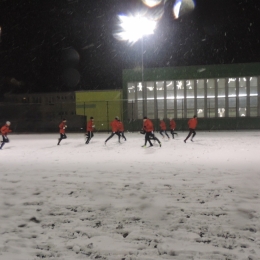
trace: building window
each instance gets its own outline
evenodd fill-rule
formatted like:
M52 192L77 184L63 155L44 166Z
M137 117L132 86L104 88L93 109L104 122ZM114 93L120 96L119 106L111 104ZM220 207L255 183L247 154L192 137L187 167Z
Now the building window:
M219 78L221 79L217 79L217 86L218 94L218 98L224 97L226 96L225 89L226 89L225 86L225 79L223 78Z
M136 100L135 99L135 84L133 83L128 83L128 101ZM71 98L72 100L72 97Z
M239 95L240 97L245 96L247 96L247 79L245 77L237 79L239 80Z
M245 97L239 97L239 116L242 117L246 116L247 99L247 97L243 96Z
M184 99L179 99L175 100L177 101L177 118L183 118L184 116Z
M162 81L158 82L156 82L157 97L157 99L164 99L164 82Z
M250 96L256 96L258 94L257 87L257 77L250 77Z
M194 98L194 80L186 80L186 88L187 98Z
M208 111L207 115L210 119L210 117L215 117L215 98L210 98L208 99L207 100L207 108L208 110L207 113Z
M187 117L190 118L194 116L194 98L189 98L187 101Z
M138 119L142 119L143 117L143 102L144 101L141 100L137 101L137 117Z
M228 96L231 97L236 97L236 78L228 78Z
M215 97L215 79L207 79L207 97L210 98Z
M257 116L257 98L259 97L255 96L251 96L250 99L250 116L253 117Z
M200 98L204 98L205 93L204 86L205 82L204 79L200 79L198 80L197 81L197 97Z
M143 98L143 90L142 83L139 82L137 86L137 98L138 100L142 100Z
M153 119L154 119L154 82L147 82L146 85L146 89L147 105L147 117Z
M160 99L158 100L157 101L158 118L160 119L163 119L164 117L164 100Z
M174 99L167 99L167 118L174 118Z
M167 99L174 99L174 82L172 81L166 81L166 91Z
M184 81L182 80L180 81L176 81L177 98L179 98L183 99L184 97Z
M225 99L226 98L218 98L218 117L225 117L226 115Z
M197 116L201 118L204 117L204 113L205 105L204 106L205 99L203 98L198 98L197 101Z
M234 97L229 97L229 117L236 117L236 109L237 105L236 102L236 98Z
M155 94L154 87L154 82L147 82L146 84L147 100L154 100L154 92Z

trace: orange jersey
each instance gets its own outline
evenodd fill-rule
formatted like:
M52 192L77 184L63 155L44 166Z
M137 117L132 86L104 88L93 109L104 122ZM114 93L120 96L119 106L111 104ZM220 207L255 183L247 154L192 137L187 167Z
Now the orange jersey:
M2 135L6 135L11 132L13 132L9 129L9 125L5 125L1 127L1 133Z
M176 128L176 124L174 120L170 120L170 129L175 129Z
M124 126L122 122L120 120L118 123L118 129L120 132L124 132Z
M62 134L66 134L65 133L66 124L63 122L61 122L59 126L60 131L58 131Z
M119 130L119 126L118 122L119 124L118 120L114 119L116 120L114 120L110 123L112 130L112 132L116 132Z
M195 129L197 125L197 118L193 118L188 121L188 125L190 129Z
M91 131L91 132L95 129L93 128L94 122L91 120L89 120L87 124L87 128L86 129L87 131Z
M146 132L150 132L154 131L153 124L151 120L147 119L146 120L143 124L143 128Z
M165 131L166 129L166 125L164 121L162 119L160 122L160 126L161 130Z

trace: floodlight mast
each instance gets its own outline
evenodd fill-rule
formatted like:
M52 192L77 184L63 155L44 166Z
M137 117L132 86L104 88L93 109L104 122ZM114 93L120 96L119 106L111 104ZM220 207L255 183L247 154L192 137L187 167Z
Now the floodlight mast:
M156 21L148 19L147 17L140 15L132 16L128 16L120 15L119 18L120 22L120 26L122 30L121 32L116 34L117 38L120 40L127 41L131 44L133 44L137 42L137 41L141 39L141 55L142 59L141 68L142 88L143 102L143 115L145 116L147 113L147 109L145 104L144 101L146 101L146 97L144 89L144 59L143 55L144 53L143 42L143 38L144 36L153 34L157 24Z

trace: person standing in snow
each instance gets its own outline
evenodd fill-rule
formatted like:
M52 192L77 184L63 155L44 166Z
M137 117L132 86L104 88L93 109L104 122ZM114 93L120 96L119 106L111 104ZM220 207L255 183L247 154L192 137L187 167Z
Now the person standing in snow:
M151 139L156 140L159 144L161 148L161 143L157 137L155 137L154 133L154 129L152 121L145 116L143 119L143 129L145 132L145 144L141 147L146 147L147 141L149 142L150 146L150 147L154 145L151 143Z
M90 117L90 119L87 124L86 130L87 132L86 137L87 135L87 139L85 143L86 144L90 143L89 142L94 136L93 132L95 127L94 122L94 118L92 117Z
M57 145L60 145L60 143L62 139L66 139L67 137L65 133L65 129L67 128L66 121L67 123L66 119L62 119L64 120L59 124L59 130L60 128L59 134L60 132L60 139L59 137Z
M164 133L168 138L169 140L170 138L168 134L166 131L166 125L164 121L162 120L160 120L160 131L159 132L162 136L164 139Z
M114 120L110 123L112 131L111 135L106 139L105 144L106 146L106 142L112 138L115 134L118 136L118 140L119 144L120 142L119 126L119 118L117 115Z
M1 132L3 140L0 146L0 149L2 149L6 142L7 144L9 141L8 136L7 138L8 133L12 132L13 131L9 129L9 128L11 124L10 120L9 122L8 120L5 125L1 127Z
M186 144L186 142L191 135L192 134L193 134L191 138L191 141L193 141L193 137L194 138L196 134L195 130L197 126L197 117L195 114L194 117L188 121L189 130L189 134L188 135L184 141Z
M174 131L176 127L176 123L174 119L171 119L170 122L170 132L172 136L173 140L174 138L174 134L179 135L175 132Z
M121 120L119 118L118 122L118 126L119 134L120 134L123 139L124 137L125 142L126 140L126 138L124 134L124 126Z

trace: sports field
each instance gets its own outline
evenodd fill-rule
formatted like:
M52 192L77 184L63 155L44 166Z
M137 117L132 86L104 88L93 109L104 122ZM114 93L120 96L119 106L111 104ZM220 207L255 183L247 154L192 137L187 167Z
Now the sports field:
M193 259L247 259L258 260L260 255L260 161L259 157L260 131L222 132L197 132L194 142L183 142L188 132L179 132L175 139L166 140L155 134L162 142L161 148L156 144L150 148L142 148L144 136L138 133L125 133L127 140L119 144L116 135L105 146L104 142L110 134L98 132L87 146L83 134L73 134L67 133L68 139L64 140L57 146L59 134L33 135L9 135L10 141L0 151L0 260L13 259L17 260L54 259L69 260L73 259L146 260L178 259L182 260Z

